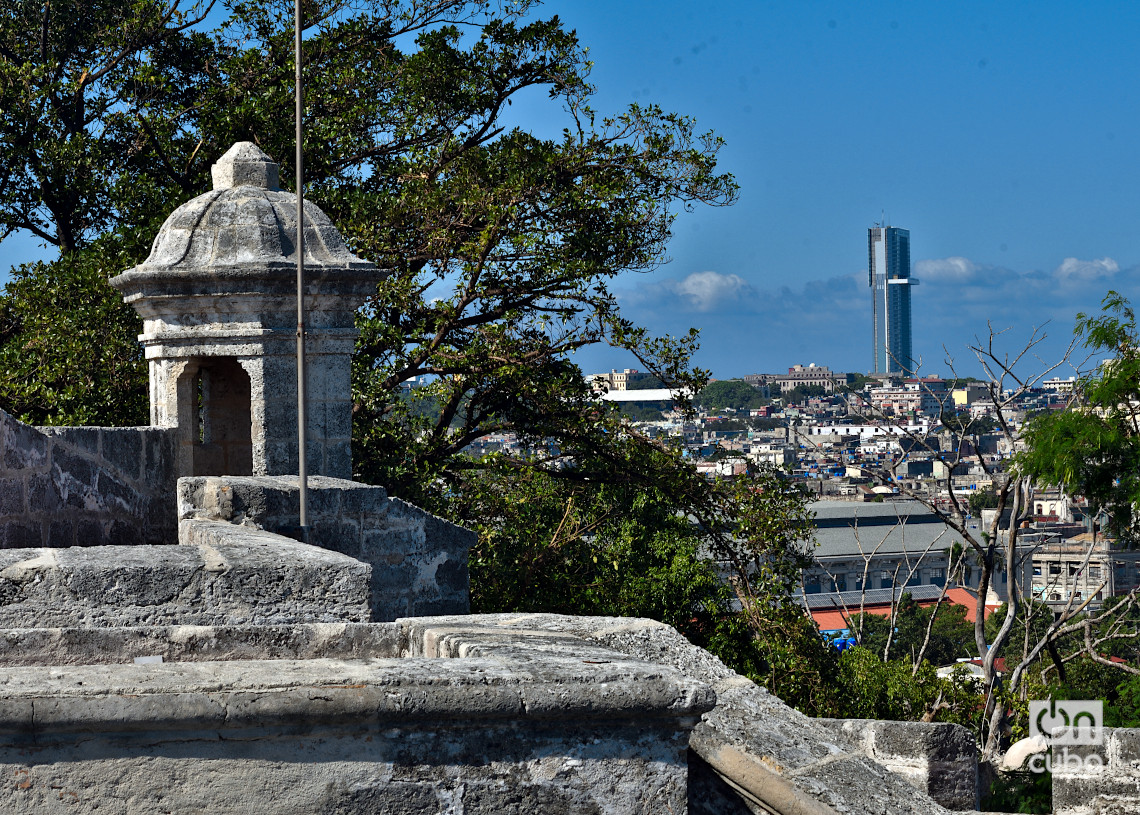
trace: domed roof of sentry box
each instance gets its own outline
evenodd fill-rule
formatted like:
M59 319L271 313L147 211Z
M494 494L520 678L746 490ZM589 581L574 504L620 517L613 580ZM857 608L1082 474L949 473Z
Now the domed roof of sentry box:
M150 278L170 273L206 272L227 275L296 267L296 196L278 189L278 165L252 142L238 142L211 167L214 189L178 207L162 224L147 260L125 274L141 273ZM327 216L316 206L305 200L305 266L332 269L375 270L374 265L352 254Z

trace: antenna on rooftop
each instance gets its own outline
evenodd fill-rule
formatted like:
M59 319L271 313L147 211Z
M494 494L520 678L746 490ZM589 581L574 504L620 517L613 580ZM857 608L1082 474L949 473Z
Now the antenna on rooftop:
M303 109L302 56L302 23L301 0L294 0L295 44L295 148L297 218L296 237L297 269L296 294L297 306L297 387L298 447L299 521L302 542L309 543L308 511L306 391L305 350L304 254L303 173Z

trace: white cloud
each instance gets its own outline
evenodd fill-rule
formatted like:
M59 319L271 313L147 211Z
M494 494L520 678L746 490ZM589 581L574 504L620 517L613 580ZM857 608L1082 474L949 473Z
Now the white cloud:
M778 370L796 362L813 361L843 370L866 370L871 360L871 294L864 269L854 274L804 281L800 285L766 287L759 271L750 282L740 275L700 272L676 279L641 280L631 288L618 292L628 317L658 333L680 334L693 325L702 330L701 364L725 375ZM1106 289L1140 290L1140 266L1124 266L1107 257L1092 260L1066 259L1055 270L1023 269L980 263L960 256L915 262L915 275L924 283L912 291L914 350L932 374L937 372L947 352L962 367L959 372L977 375L967 344L988 338L990 328L1000 332L999 346L1016 354L1036 329L1043 329L1048 339L1030 355L1050 364L1060 358L1072 336L1073 318L1078 311L1095 313Z
M711 311L724 304L730 304L755 295L754 289L742 278L735 274L724 275L714 271L704 271L691 274L679 281L671 281L673 292L686 299L695 310L703 312Z
M631 290L620 293L622 300L627 304L704 313L716 311L737 312L747 308L757 295L755 289L741 277L735 274L723 274L713 271L703 271L690 274L683 278L644 283Z
M917 261L914 265L914 275L922 281L937 282L963 282L973 279L975 275L980 269L978 265L965 257L955 256L942 259L930 259Z
M1119 266L1114 259L1107 257L1097 260L1084 260L1071 257L1065 259L1054 271L1054 276L1061 281L1089 281L1111 277L1120 271Z

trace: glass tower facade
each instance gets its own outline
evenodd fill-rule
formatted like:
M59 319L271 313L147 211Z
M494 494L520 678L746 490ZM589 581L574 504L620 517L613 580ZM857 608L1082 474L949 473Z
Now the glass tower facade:
M911 287L919 282L911 277L910 239L909 230L885 226L878 226L868 229L868 263L869 283L873 293L873 373L914 373L917 367L912 350Z

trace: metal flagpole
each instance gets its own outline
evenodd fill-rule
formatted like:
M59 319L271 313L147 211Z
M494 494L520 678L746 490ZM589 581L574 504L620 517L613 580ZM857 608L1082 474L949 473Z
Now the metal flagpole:
M306 391L304 271L303 162L303 94L301 54L302 46L302 29L301 0L295 0L295 146L297 224L296 236L297 278L297 398L298 434L299 524L302 542L309 543L308 509Z

